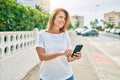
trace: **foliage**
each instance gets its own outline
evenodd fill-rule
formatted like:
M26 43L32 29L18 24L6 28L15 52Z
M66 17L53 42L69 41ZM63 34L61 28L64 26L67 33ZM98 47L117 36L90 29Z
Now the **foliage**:
M38 5L36 5L35 8L41 12L43 12L44 9Z
M73 28L74 28L70 22L68 29L69 30Z
M96 29L100 31L103 31L102 26L97 26Z
M115 26L116 29L120 29L120 26Z
M47 23L49 16L49 14L45 13L43 13L37 10L38 9L33 9L27 6L22 6L24 5L18 4L14 1L16 0L0 0L0 31L26 31L33 30L35 28L44 29Z
M75 25L77 29L79 27L80 23L78 20Z
M105 26L105 28L109 28L112 29L114 26L114 24L110 24L110 23L104 20L101 20L101 23L102 21Z
M75 29L76 28L80 27L80 23L79 16L75 16L76 21L75 25Z
M88 29L88 27L87 26L83 26L83 28Z
M90 24L92 27L93 28L97 28L97 24L99 23L97 19L95 19L95 20L90 22Z

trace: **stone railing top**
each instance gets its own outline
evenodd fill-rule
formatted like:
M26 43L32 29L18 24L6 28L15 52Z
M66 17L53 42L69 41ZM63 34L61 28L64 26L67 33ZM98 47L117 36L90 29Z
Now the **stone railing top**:
M20 50L28 48L35 45L35 41L37 33L36 29L35 31L17 31L11 32L13 31L5 32L0 32L0 58L2 58L8 55L11 55L16 53L16 51L20 51Z

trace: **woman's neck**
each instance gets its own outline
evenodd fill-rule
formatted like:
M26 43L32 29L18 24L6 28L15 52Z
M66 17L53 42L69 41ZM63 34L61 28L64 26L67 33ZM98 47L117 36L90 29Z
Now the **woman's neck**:
M49 31L50 33L59 34L61 32L58 30L53 30L53 29Z
M60 32L61 31L57 28L54 28L49 31L50 33L59 34Z

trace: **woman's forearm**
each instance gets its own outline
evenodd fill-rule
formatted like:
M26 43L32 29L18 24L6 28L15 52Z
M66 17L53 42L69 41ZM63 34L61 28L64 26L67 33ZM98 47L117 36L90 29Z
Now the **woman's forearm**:
M40 55L38 54L40 60L43 61L47 61L55 58L62 55L62 53L58 53L48 54L44 53Z
M62 52L50 53L45 53L44 49L39 47L37 47L36 50L40 60L43 61L45 61L53 59L59 56L61 56L65 54Z

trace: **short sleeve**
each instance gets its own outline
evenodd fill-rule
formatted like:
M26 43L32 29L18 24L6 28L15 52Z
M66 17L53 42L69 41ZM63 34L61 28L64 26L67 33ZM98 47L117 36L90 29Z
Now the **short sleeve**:
M66 38L67 46L68 49L72 49L72 46L71 39L68 33L65 33Z
M40 47L44 48L44 44L45 46L44 41L42 34L43 33L38 33L36 42L36 46L34 47Z

